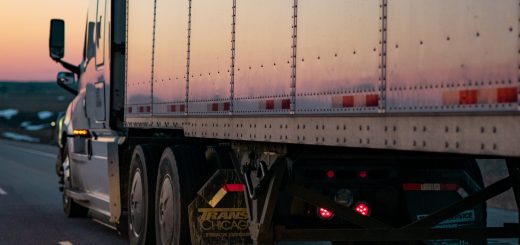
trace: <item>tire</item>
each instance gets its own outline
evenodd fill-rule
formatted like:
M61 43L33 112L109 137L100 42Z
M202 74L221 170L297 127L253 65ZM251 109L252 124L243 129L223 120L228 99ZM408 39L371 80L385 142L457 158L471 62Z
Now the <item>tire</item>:
M197 191L206 181L210 171L204 168L204 153L196 150L192 147L186 146L167 147L163 152L160 163L157 180L156 201L156 224L156 236L157 244L163 245L178 244L191 244L189 217L188 214L188 206L195 197Z
M69 154L68 153L68 147L69 146L65 145L61 159L63 159L61 166L62 172L61 178L62 178L60 182L63 182L63 190L62 197L63 209L66 216L70 218L75 217L85 217L88 215L89 209L79 204L73 199L65 194L67 189L72 189L72 178Z
M155 244L154 230L154 201L155 185L157 173L156 162L153 152L153 147L146 145L138 145L134 150L130 164L128 192L128 232L130 244L136 245Z

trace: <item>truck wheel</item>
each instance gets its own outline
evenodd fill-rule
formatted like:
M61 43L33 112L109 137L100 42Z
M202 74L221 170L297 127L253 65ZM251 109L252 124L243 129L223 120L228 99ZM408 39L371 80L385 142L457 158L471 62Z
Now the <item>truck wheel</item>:
M207 170L203 169L203 152L199 152L188 146L177 146L166 148L162 155L157 179L156 202L156 236L157 244L165 245L176 244L191 244L189 225L188 206L195 196L196 192L207 178Z
M72 177L71 170L70 161L68 153L68 148L69 147L65 146L61 159L63 159L62 165L63 173L62 177L63 179L63 191L62 196L63 206L64 212L67 217L86 217L88 213L89 209L80 205L74 201L71 197L67 196L67 190L72 188L72 183L71 179Z
M128 207L129 211L128 216L128 231L130 244L155 244L153 233L154 225L154 200L156 173L156 165L151 147L146 145L142 145L136 147L133 153L130 165L129 177L129 181Z

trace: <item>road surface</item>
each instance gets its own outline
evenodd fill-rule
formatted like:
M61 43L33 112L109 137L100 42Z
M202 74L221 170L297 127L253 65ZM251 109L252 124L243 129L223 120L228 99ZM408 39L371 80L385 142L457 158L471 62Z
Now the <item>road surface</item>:
M44 145L24 143L0 140L0 244L60 244L64 245L73 244L108 244L115 245L128 243L127 239L119 236L117 232L88 218L76 218L70 219L65 217L62 210L61 193L58 189L58 179L54 171L56 147ZM499 226L503 223L509 223L516 222L518 216L516 212L494 209L488 209L488 226ZM515 244L514 240L493 240L491 244ZM304 243L308 245L322 245L329 244L327 241L318 243ZM304 244L302 243L278 243L285 245Z
M0 141L0 244L66 244L127 244L127 240L122 238L113 230L97 223L90 219L78 218L70 219L66 218L62 211L61 194L58 189L58 180L54 168L56 148L52 146Z

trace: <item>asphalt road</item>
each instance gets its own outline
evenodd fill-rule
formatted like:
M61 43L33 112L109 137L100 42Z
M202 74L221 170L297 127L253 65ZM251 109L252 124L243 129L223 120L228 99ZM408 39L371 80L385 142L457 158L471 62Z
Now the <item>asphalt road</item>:
M55 156L56 148L52 146L0 141L0 244L75 244L127 244L127 240L119 236L117 232L90 219L80 218L68 219L63 213L61 199L61 193L58 189L58 179L54 171Z
M57 179L54 170L56 147L46 145L32 144L0 140L0 245L7 244L60 244L64 245L75 244L128 244L127 239L119 236L117 232L88 218L66 218L62 211L61 194L58 189ZM504 223L517 222L518 212L494 209L488 209L488 226L500 226ZM514 240L491 240L489 244L516 244ZM319 245L329 244L327 241L319 243L304 243L307 244ZM295 243L279 243L285 245Z

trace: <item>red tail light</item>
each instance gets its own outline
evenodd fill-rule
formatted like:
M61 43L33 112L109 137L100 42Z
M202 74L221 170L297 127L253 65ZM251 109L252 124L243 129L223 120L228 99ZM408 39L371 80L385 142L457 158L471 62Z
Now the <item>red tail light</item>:
M326 173L327 177L330 178L334 178L335 176L335 172L332 170L328 170Z
M368 216L370 211L368 205L364 203L358 203L355 207L355 211L364 216Z
M329 220L333 218L334 214L333 212L326 210L328 209L322 208L318 208L318 214L321 219L325 220Z
M367 176L367 171L359 171L359 173L358 174L360 178L366 178Z

